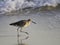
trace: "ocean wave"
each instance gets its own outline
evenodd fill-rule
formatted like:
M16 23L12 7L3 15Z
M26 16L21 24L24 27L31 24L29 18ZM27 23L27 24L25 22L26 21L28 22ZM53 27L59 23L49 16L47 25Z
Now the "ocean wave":
M0 0L0 14L2 14L6 12L11 12L13 10L17 10L22 9L28 7L37 8L35 7L47 6L45 5L50 6L56 7L58 3L59 5L60 1L60 0Z

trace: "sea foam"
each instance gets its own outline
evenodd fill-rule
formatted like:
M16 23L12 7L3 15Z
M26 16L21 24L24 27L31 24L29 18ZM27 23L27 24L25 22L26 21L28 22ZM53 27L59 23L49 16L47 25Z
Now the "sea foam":
M11 12L13 10L17 10L22 9L28 7L32 7L35 8L36 7L47 6L45 5L50 6L56 7L59 2L60 4L60 0L1 0L0 3L0 14L2 14L6 12Z

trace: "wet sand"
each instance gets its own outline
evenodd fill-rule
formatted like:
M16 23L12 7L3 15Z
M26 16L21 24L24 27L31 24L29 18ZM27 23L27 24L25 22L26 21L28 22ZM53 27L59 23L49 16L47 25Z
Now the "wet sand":
M17 29L16 31L17 27L11 26L9 25L10 23L18 21L24 19L29 19L29 18L36 22L37 24L30 23L32 24L28 27L23 30L26 31L29 33L29 38L28 39L23 41L24 44L29 45L60 45L60 12L58 11L46 11L38 12L34 12L32 11L31 13L27 13L21 14L19 12L19 16L17 13L15 16L4 16L0 17L0 45L17 45Z

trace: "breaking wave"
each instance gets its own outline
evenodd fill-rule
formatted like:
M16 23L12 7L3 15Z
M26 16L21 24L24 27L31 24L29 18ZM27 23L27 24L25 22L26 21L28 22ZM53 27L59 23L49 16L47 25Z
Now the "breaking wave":
M17 10L29 7L36 8L36 7L47 6L45 5L50 6L56 7L58 3L59 5L60 1L60 0L0 0L0 14L2 14L6 12L11 12L13 10Z

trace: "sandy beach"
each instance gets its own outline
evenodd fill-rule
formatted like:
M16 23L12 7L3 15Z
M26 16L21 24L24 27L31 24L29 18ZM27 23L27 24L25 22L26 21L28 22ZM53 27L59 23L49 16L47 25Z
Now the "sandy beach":
M17 27L11 26L9 25L10 23L18 21L24 19L29 19L29 18L36 22L37 24L30 23L32 24L28 27L23 30L26 31L29 33L29 38L27 40L23 40L23 44L24 43L27 45L60 45L60 10L56 10L58 11L37 11L39 12L35 11L29 12L29 11L25 13L20 14L22 13L16 13L16 15L10 16L1 16L0 19L0 45L17 45L17 35L16 37L17 33L17 29L16 31ZM8 13L8 15L9 15L9 14Z

